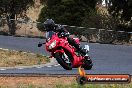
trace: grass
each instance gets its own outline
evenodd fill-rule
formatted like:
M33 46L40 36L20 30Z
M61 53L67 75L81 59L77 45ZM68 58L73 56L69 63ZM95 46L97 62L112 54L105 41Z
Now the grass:
M16 88L44 88L42 86L38 86L31 84L20 84L16 86L18 87Z
M55 87L48 87L50 88L132 88L132 84L93 84L79 85L76 83L72 83L74 84L68 85L56 84ZM15 86L0 86L0 88L47 88L47 86L44 86L44 84L42 85L26 84L18 84Z
M132 88L132 84L91 84L79 85L75 83L74 84L68 85L61 85L63 84L59 85L56 85L56 88Z
M76 79L76 77L0 77L0 88L132 88L132 82L129 84L89 84L81 85L77 84Z
M48 62L50 62L49 58L45 56L38 54L34 54L28 53L30 52L25 53L21 51L16 51L8 50L4 50L0 49L0 67L7 67L22 66L26 66L35 65L44 64Z

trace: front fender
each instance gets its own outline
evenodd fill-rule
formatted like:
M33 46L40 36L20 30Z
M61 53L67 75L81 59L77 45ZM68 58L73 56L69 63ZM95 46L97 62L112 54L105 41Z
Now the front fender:
M61 50L57 50L53 52L56 53L61 53L59 52L64 53L64 50L62 48Z

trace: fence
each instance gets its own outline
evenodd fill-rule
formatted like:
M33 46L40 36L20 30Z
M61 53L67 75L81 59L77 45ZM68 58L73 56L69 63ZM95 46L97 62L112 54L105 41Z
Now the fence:
M132 32L119 31L111 30L100 29L94 28L90 28L80 27L74 26L62 25L67 28L67 29L70 33L75 35L81 39L83 41L91 42L108 43L116 43L120 44L127 43L132 44ZM37 28L37 24L42 24L43 26L43 23L39 22L35 22L30 20L20 19L19 18L16 22L16 30L17 28L15 36L20 36L35 37L39 37L44 38L44 35L45 33L38 30ZM7 33L9 32L7 26L6 18L1 18L0 21L0 30L1 32L5 32ZM13 20L15 19L11 19L9 20Z
M79 33L77 34L79 38L80 37L82 40L83 41L93 42L106 43L117 43L119 44L128 43L132 44L132 32L119 31L111 30L100 29L94 28L77 27L73 26L69 26L69 31L72 31L70 32L76 34L77 31ZM74 29L74 33L73 31Z

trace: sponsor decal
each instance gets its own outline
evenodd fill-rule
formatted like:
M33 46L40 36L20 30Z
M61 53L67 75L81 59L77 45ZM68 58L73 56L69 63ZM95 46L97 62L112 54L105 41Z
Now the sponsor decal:
M130 75L126 74L86 74L85 70L82 68L80 67L78 68L79 74L76 78L76 79L79 84L92 83L130 83L131 82L131 78Z

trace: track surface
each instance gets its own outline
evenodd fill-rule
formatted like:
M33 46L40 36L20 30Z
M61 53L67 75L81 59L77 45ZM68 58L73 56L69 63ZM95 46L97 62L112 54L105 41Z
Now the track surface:
M132 75L132 46L118 45L99 44L93 43L91 43L89 44L90 48L90 55L93 61L94 65L92 70L85 71L87 72L87 74L123 74L128 74ZM49 53L43 50L43 47L39 48L37 46L38 42L42 42L44 41L43 39L33 38L14 37L11 36L0 36L0 48L10 49L17 50L27 51L35 53L38 53L46 55L50 55ZM68 71L64 70L61 66L54 65L52 64L48 64L50 65L45 65L37 66L26 68L15 68L7 69L9 68L0 69L0 74L3 73L25 73L23 74L32 73L51 74L74 74L78 73L77 69L72 69L74 70ZM82 45L86 44L88 44L83 42Z

